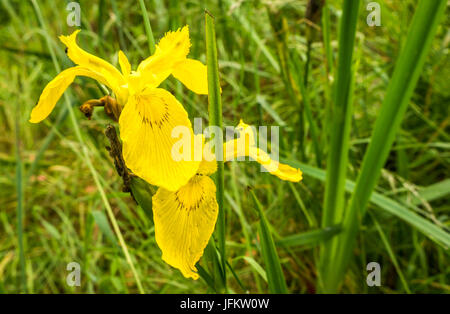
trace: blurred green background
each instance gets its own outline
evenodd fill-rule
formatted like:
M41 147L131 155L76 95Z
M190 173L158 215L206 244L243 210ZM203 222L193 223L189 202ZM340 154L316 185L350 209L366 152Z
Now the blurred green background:
M138 206L127 193L120 192L123 185L104 146L108 144L103 132L109 121L104 113L96 111L92 120L87 120L77 108L86 100L103 96L103 90L91 79L78 77L66 93L73 107L84 142L78 141L67 109L62 98L48 119L37 125L28 122L30 112L44 87L57 73L49 45L56 51L55 59L62 69L72 65L58 39L58 35L71 33L77 28L67 26L67 1L24 1L0 0L0 293L137 293L136 283L109 224L103 201L86 158L92 163L121 229L145 291L149 293L198 293L213 292L204 281L185 279L180 272L164 263L155 241L153 224L148 213ZM205 61L204 8L215 16L222 94L224 125L235 126L241 118L250 125L280 125L280 156L325 170L328 146L330 86L336 77L331 73L336 61L339 18L342 13L342 1L329 1L331 55L325 54L321 17L306 19L308 1L175 1L145 0L156 41L166 33L188 23L192 45L189 57ZM251 187L260 201L272 227L289 293L316 293L318 247L316 242L282 241L287 237L320 228L323 204L324 182L305 172L303 181L296 184L284 182L261 171L255 162L225 164L225 200L228 260L234 272L227 272L230 292L267 293L268 289L257 233L258 216L246 187ZM450 155L449 22L447 6L446 18L440 25L396 140L375 191L422 216L443 230L449 231ZM449 249L435 243L414 228L371 203L359 233L353 259L340 291L349 293L450 292ZM381 1L381 27L369 27L366 23L368 1L362 1L358 22L355 57L358 64L355 83L347 179L355 180L395 63L417 4L415 0L389 1ZM137 1L79 1L81 9L80 47L118 66L117 51L123 49L134 69L149 53L142 13ZM301 65L309 64L307 90L315 131L304 111L304 98L283 79L283 58L294 51ZM205 126L208 120L207 97L195 95L173 79L164 84L183 104L191 117L202 117ZM366 264L372 261L381 264L381 287L367 287ZM73 261L81 265L81 287L68 287L66 265ZM292 68L297 76L306 75ZM89 155L82 154L84 146Z

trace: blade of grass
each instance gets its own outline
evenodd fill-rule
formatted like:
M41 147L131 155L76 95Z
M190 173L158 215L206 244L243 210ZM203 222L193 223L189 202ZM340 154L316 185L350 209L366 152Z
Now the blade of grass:
M311 245L315 245L327 240L336 235L341 231L341 226L331 226L333 227L328 227L324 229L313 230L284 237L276 241L276 245L281 245L286 247L299 246Z
M64 95L66 106L67 106L76 137L82 148L81 150L85 161L91 173L97 188L98 188L100 195L112 224L117 237L126 259L135 278L139 292L143 294L144 292L140 279L130 255L117 222L102 185L99 180L97 171L95 169L90 158L89 153L85 144L79 127L68 96L66 92ZM54 64L56 72L60 72L60 66L58 62L50 40L50 36L38 4L36 0L32 0L33 7L35 11L41 27L45 35L48 48Z
M248 288L246 288L236 273L231 265L227 260L226 263L226 264L233 276L236 280L236 281L243 291L248 291Z
M97 210L93 210L91 213L95 222L99 228L100 230L113 245L117 246L118 244L114 235L114 233L111 228L108 222L108 220L106 216L103 211Z
M290 188L294 197L299 205L299 206L308 222L309 226L315 228L313 227L317 227L317 223L315 218L312 214L311 216L308 210L307 210L305 205L300 196L300 195L295 186L292 182L288 182Z
M219 127L222 131L222 107L219 77L219 71L217 53L217 47L214 22L214 18L209 12L205 10L205 32L206 54L207 69L208 93L209 125ZM226 252L225 237L226 233L225 228L224 187L224 167L223 158L218 158L217 166L218 166L216 174L214 176L215 182L217 189L217 200L219 207L217 226L217 232L219 245L218 246L221 257L222 269L224 281L224 286L226 291ZM216 156L222 156L221 148L223 139L217 137L213 139L216 143L215 147L220 149L216 152Z
M267 277L266 271L263 268L254 258L246 256L243 256L239 258L241 258L248 262L250 265L259 275L265 282L268 282Z
M211 276L201 265L197 264L196 267L198 271L199 276L203 279L208 286L214 291L216 291L216 290L213 278Z
M117 6L117 4L116 0L111 0L111 4L116 20L116 28L119 35L119 40L120 48L124 51L126 51L126 46L124 38L123 30L123 26L121 20L120 12Z
M383 230L374 216L372 214L370 215L374 223L382 241L394 266L396 270L402 284L405 290L408 294L412 294L411 293L410 289L406 281L403 273L398 263L395 253L394 253L390 244Z
M329 5L327 0L322 9L322 29L324 48L327 64L327 74L331 74L332 73L333 63L333 59L331 45L330 32L331 34L330 22L330 18ZM328 82L328 77L327 80Z
M143 16L145 29L146 31L149 48L150 54L153 54L155 51L155 42L148 14L145 4L144 0L139 0L141 11Z
M332 112L330 148L327 163L327 177L325 187L324 207L322 218L322 227L324 228L339 223L343 214L345 193L344 188L345 184L348 156L348 147L351 123L352 107L352 84L355 73L352 65L358 14L360 4L360 0L345 0L343 3L343 13L340 24L337 77L334 87L334 100ZM333 240L323 242L320 252L318 287L324 291L328 291L326 270L330 270L332 264L332 244Z
M260 49L262 53L267 59L276 72L280 74L280 67L278 63L275 58L267 47L264 42L255 30L255 29L249 22L244 15L239 13L238 10L233 10L233 16L238 20L239 24L250 36L250 37ZM228 7L232 6L231 0L226 0Z
M386 212L395 216L408 223L430 239L446 249L450 248L450 234L428 220L420 216L411 210L399 203L377 192L373 192L370 198L370 202L378 206ZM317 179L321 181L325 182L326 178L326 170L316 168L300 162L289 160L284 160L282 159L279 161L288 163L294 167L302 169L302 172L306 175ZM355 192L355 182L347 179L345 183L345 190L350 193Z
M445 10L446 0L433 1L421 0L416 9L404 46L397 60L392 78L389 83L387 91L376 122L369 146L365 154L354 192L350 200L343 222L343 233L338 236L333 261L332 270L327 278L328 291L336 291L345 273L346 268L351 256L360 222L365 213L366 207L380 175L382 167L386 161L410 99L419 77L439 22Z
M261 251L265 265L266 269L267 278L269 289L271 293L288 293L284 275L281 266L280 262L272 236L269 228L269 224L262 209L262 207L253 190L250 190L251 194L256 206L257 211L259 215L260 221L258 228L258 232L260 237Z
M437 199L442 198L450 194L450 179L446 179L444 180L426 187L422 188L418 190L418 195L414 197L411 201L412 205L417 205L424 201L429 202ZM406 201L406 198L403 199Z
M20 279L20 286L23 293L27 293L27 287L26 283L27 281L25 267L24 239L23 227L24 215L24 209L23 202L24 204L23 181L23 166L21 154L20 125L20 100L16 104L15 131L16 153L16 182L17 204L16 212L17 216L17 235L19 255Z
M293 71L296 82L302 96L303 100L304 113L305 113L307 118L310 125L311 136L315 153L316 161L317 166L320 167L322 163L322 154L320 146L320 142L318 137L317 126L313 117L311 109L310 98L305 80L306 76L306 68L307 64L306 63L303 70L302 70L298 54L294 52L291 59L292 61L292 65L297 71ZM301 75L302 71L305 72L304 76Z

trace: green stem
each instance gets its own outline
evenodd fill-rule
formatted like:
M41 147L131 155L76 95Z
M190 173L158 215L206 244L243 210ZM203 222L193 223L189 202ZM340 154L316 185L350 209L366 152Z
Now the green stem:
M332 119L330 149L327 162L327 176L325 189L324 208L322 219L322 227L324 228L337 224L342 218L344 206L345 184L348 156L348 151L352 110L352 84L355 72L352 68L353 55L358 15L360 0L345 0L343 4L343 13L340 24L337 77L334 94L334 107L332 111ZM332 242L335 240L328 240L322 244L319 265L319 289L323 289L327 292L327 276L326 271L332 272Z
M220 89L216 37L215 33L214 18L209 12L205 11L205 18L206 32L205 36L206 46L207 73L208 85L208 96L209 122L210 126L216 126L223 130L222 121L222 110L221 93ZM217 189L217 200L219 207L218 222L217 220L218 246L221 257L222 269L225 289L226 291L226 267L225 228L224 193L224 167L223 158L218 158L218 168L215 177L215 181ZM217 135L214 139L216 142L216 156L222 157L223 155L221 151L223 138L218 138Z
M23 224L24 216L24 208L23 204L24 202L23 179L23 167L21 155L20 126L19 118L20 116L20 102L17 102L15 125L16 154L16 180L17 202L17 229L18 243L19 255L20 277L21 292L25 293L27 292L25 263L24 242Z

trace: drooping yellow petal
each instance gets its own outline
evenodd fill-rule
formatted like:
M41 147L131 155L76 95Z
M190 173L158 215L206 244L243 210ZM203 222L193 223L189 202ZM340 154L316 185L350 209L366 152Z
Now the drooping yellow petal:
M186 58L188 59L176 64L172 73L173 76L184 84L188 88L192 91L198 94L202 94L206 95L208 94L207 71L207 67L202 62L195 60Z
M69 58L76 64L82 66L100 74L104 77L106 81L105 85L112 89L116 95L118 102L123 106L127 100L127 90L122 87L126 83L124 78L117 68L106 61L81 49L76 42L77 35L81 30L76 30L71 35L65 36L63 35L59 37L61 42L65 44L67 48L66 51Z
M270 158L269 154L262 150L256 147L249 147L249 156L263 166L270 174L274 175L283 180L288 181L294 182L298 182L302 180L302 173L300 170L279 162Z
M143 92L130 97L119 118L120 134L123 144L123 155L126 165L137 175L151 184L162 187L168 190L175 191L187 183L190 178L195 174L199 166L201 159L194 158L192 150L193 133L191 123L185 110L172 94L163 89L157 88L153 89L147 89ZM189 141L187 145L181 147L181 151L177 150L183 158L175 155L173 148L182 139ZM179 130L183 131L181 138L172 137L173 134L179 134ZM188 155L185 159L184 153Z
M125 54L120 50L119 49L118 58L119 60L119 64L121 68L122 73L125 79L130 75L131 71L131 66Z
M37 104L33 109L31 113L30 122L37 123L46 118L53 110L57 102L68 87L74 80L76 76L84 76L92 78L106 85L106 79L100 74L84 67L76 66L67 69L58 74L54 79L47 84L42 93Z
M239 157L249 157L263 166L270 174L274 175L283 180L295 182L298 182L302 180L302 173L300 169L297 169L285 164L283 164L278 161L271 158L269 154L257 147L255 131L252 127L246 124L241 120L237 128L240 135L238 139L230 140L224 143L224 161L230 161Z
M139 65L137 69L141 76L141 80L140 83L144 86L150 85L151 86L156 87L171 74L174 68L175 64L179 63L185 60L190 48L189 30L187 25L184 27L174 32L169 31L165 35L159 42L153 55L142 61Z
M165 262L174 267L179 269L186 278L199 279L195 265L203 254L203 252L213 232L218 213L218 205L216 199L216 188L214 182L207 176L196 175L184 186L175 192L168 191L160 187L157 192L153 197L153 209L156 241L162 252L162 258Z

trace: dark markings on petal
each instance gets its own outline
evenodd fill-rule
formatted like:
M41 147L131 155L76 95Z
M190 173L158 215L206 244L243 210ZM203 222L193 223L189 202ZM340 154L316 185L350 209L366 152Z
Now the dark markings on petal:
M164 107L164 113L156 122L152 117L148 117L142 116L142 115L140 111L138 111L142 119L142 123L150 125L150 126L152 129L154 125L161 129L163 125L164 124L168 122L170 114L168 111L168 106L165 102Z
M179 191L175 192L175 198L178 203L179 204L177 209L181 210L185 210L189 212L197 210L200 208L200 204L205 200L205 192L203 187L202 186L202 190L200 193L201 195L199 199L193 204L187 204L180 199L179 194L178 196ZM196 180L198 175L195 176L195 177L190 180Z

